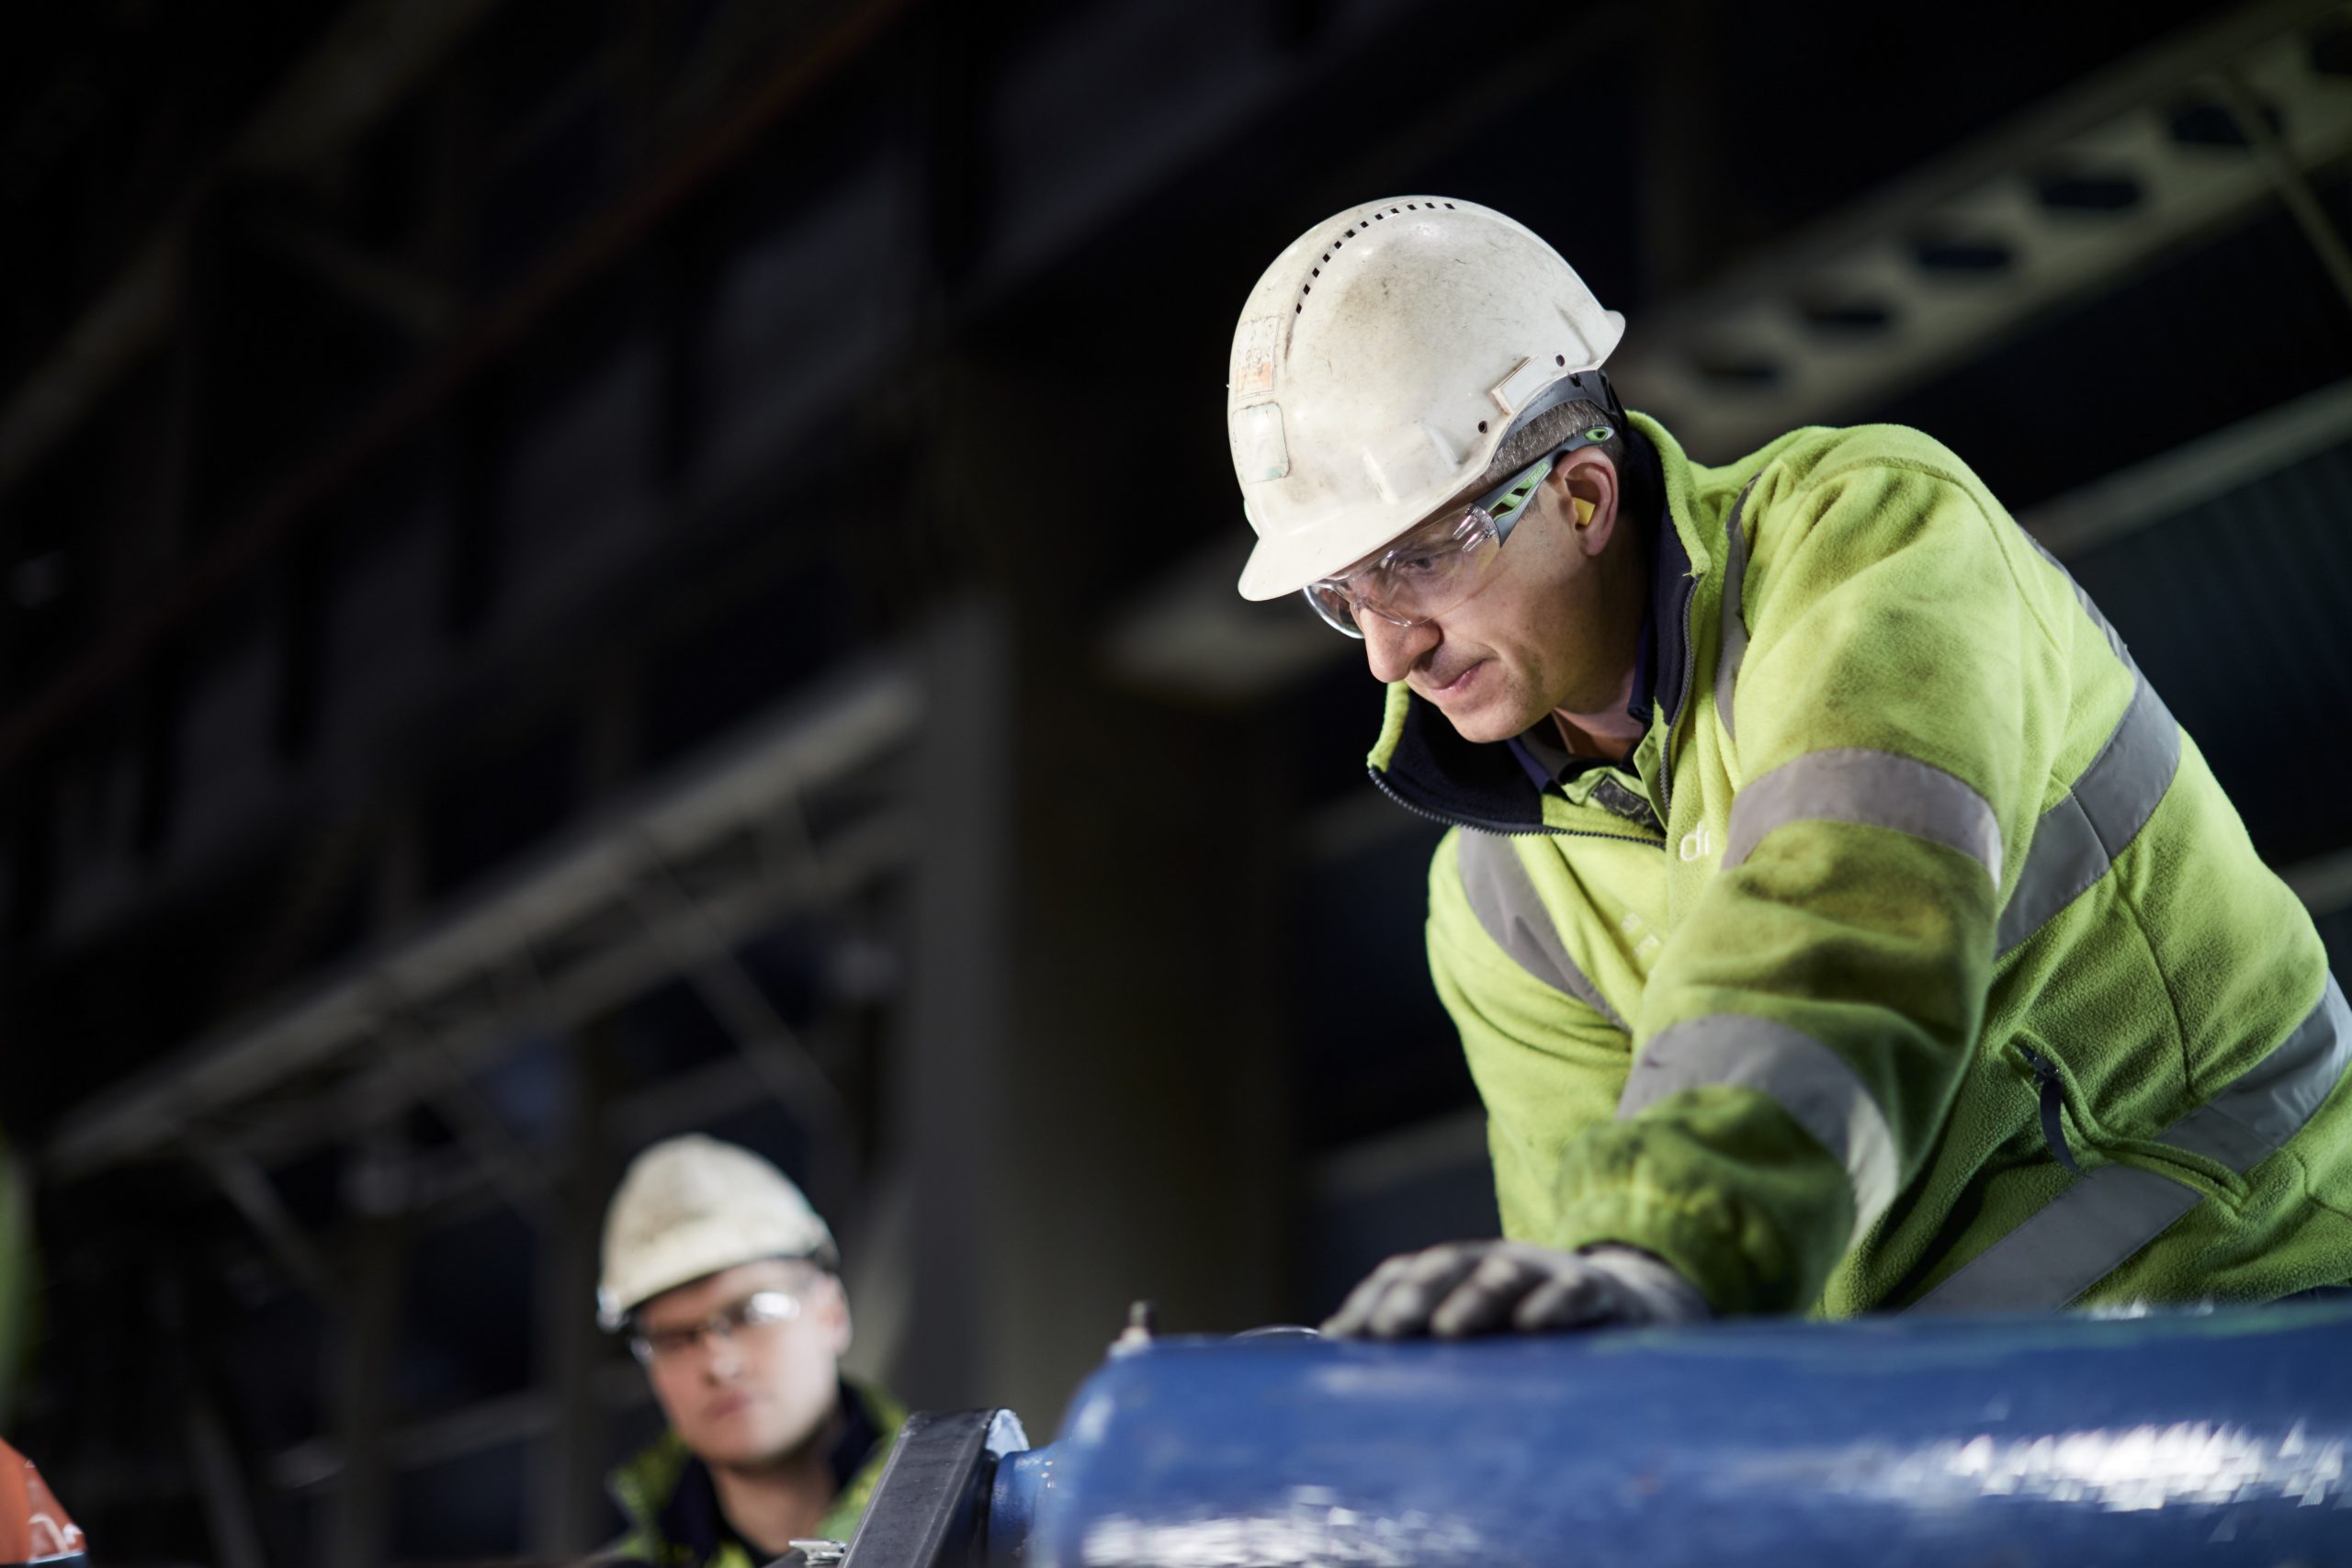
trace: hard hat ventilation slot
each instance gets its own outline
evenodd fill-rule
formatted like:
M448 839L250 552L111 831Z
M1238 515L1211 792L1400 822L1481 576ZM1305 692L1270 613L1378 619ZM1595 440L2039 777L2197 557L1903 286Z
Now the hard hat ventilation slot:
M1353 225L1345 229L1319 256L1319 263L1310 267L1308 280L1303 282L1294 304L1293 316L1303 316L1306 299L1312 292L1312 281L1321 277L1324 267L1331 265L1348 241L1369 231L1372 223L1385 220L1387 216L1401 216L1408 212L1457 210L1456 204L1450 201L1430 200L1402 203L1358 216ZM1555 363L1564 368L1566 355L1557 355Z

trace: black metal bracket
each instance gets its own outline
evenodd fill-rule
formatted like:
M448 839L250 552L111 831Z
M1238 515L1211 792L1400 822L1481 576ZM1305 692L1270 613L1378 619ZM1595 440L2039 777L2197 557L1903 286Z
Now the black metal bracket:
M917 1412L905 1422L852 1541L841 1568L967 1568L972 1562L998 1459L1030 1446L1018 1419L1010 1409L988 1409L943 1413Z

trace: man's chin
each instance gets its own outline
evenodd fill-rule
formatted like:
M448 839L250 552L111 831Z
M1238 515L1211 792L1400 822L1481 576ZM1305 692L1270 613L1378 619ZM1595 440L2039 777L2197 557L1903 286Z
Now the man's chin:
M1507 716L1507 693L1498 690L1497 671L1483 660L1459 674L1453 682L1432 691L1415 686L1422 699L1437 708L1465 739L1479 742L1503 739L1519 731L1499 727Z
M775 1421L748 1422L707 1425L688 1440L687 1446L710 1465L743 1471L767 1470L794 1455L819 1435L817 1427Z
M1514 709L1505 703L1488 701L1453 706L1436 705L1462 739L1474 743L1491 743L1508 739L1522 732L1534 721L1533 717L1521 718Z
M790 1450L790 1446L765 1434L731 1432L719 1436L708 1436L700 1443L689 1442L687 1446L711 1466L738 1471L757 1471L770 1468Z

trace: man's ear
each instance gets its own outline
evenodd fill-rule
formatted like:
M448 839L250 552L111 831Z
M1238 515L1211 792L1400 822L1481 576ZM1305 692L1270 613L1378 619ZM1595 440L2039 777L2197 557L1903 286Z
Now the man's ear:
M837 1359L848 1352L854 1337L854 1327L845 1291L838 1276L825 1275L826 1286L820 1291L817 1312L818 1319L826 1328L832 1354Z
M1561 460L1545 479L1546 489L1552 489L1562 517L1573 525L1579 547L1588 555L1598 555L1607 547L1617 525L1621 494L1616 468L1599 449L1581 448Z

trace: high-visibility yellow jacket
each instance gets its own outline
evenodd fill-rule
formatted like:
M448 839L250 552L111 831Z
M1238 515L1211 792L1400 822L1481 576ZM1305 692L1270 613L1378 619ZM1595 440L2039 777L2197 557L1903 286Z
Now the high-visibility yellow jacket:
M629 1523L628 1533L604 1549L599 1558L655 1568L757 1568L758 1561L723 1519L707 1465L669 1430L608 1477L608 1491ZM831 1456L840 1488L814 1539L849 1541L863 1516L907 1415L903 1407L877 1386L843 1378L841 1389L845 1427Z
M1454 824L1432 860L1428 934L1432 970L1485 1101L1501 1218L1510 1236L1567 1249L1606 1240L1644 1247L1682 1269L1720 1313L2060 1306L2079 1300L2263 1300L2352 1278L2352 1024L2307 911L2256 856L2228 798L2095 606L1947 448L1903 427L1800 430L1725 468L1695 466L1655 422L1631 416L1658 455L1671 535L1657 541L1665 596L1653 723L1627 763L1540 788L1509 744L1470 745L1401 684L1391 689L1372 776L1404 805Z

